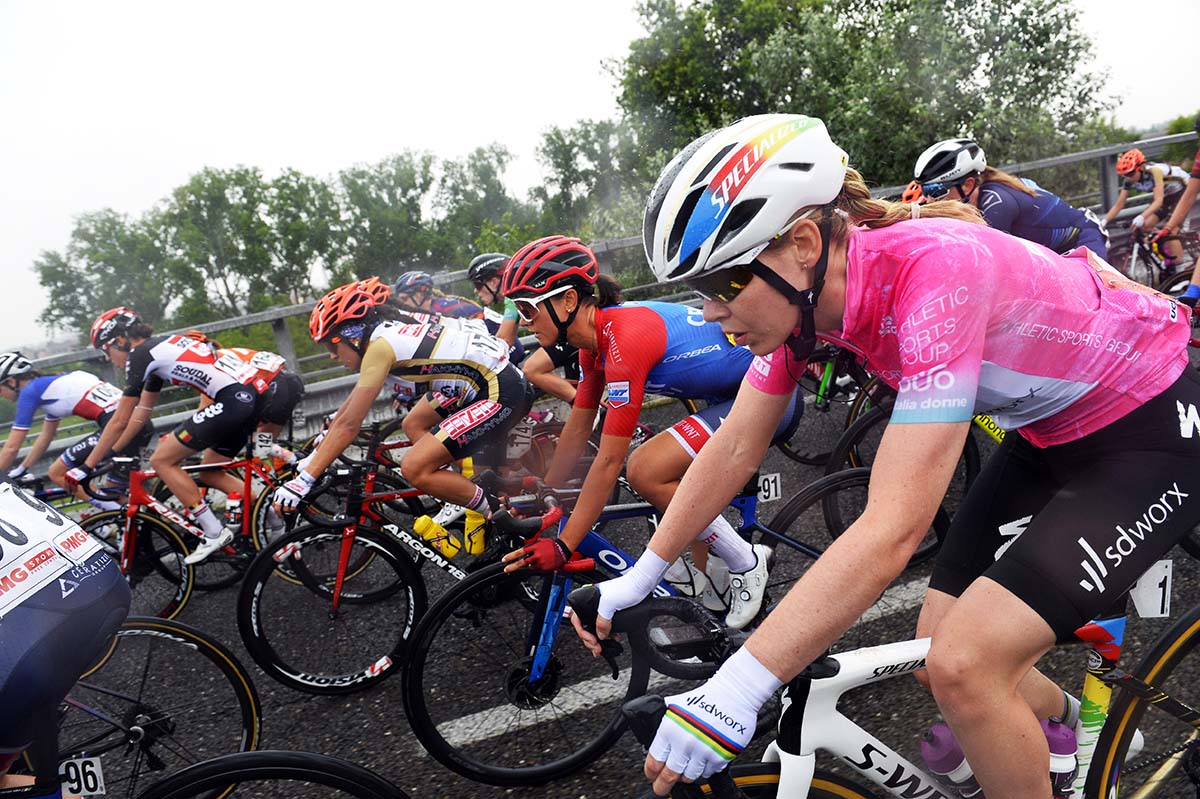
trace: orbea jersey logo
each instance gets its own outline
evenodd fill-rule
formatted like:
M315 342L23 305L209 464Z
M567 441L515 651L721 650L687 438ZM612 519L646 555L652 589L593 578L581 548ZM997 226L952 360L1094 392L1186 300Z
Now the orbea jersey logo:
M1167 521L1173 512L1181 508L1184 500L1190 495L1181 491L1176 481L1172 488L1167 490L1136 519L1125 526L1118 524L1115 528L1118 534L1113 544L1104 550L1103 557L1081 536L1077 541L1086 558L1079 564L1089 578L1080 581L1079 585L1088 591L1105 591L1104 578L1108 576L1109 570L1119 568L1124 560L1135 552L1136 548Z

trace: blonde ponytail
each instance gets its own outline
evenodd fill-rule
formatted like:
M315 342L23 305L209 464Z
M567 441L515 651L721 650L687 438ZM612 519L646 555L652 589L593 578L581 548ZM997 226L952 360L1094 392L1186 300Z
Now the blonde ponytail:
M841 192L835 201L835 207L845 212L846 217L835 214L832 234L835 241L847 238L850 224L875 229L915 218L910 203L894 202L872 198L862 175L852 168L848 167ZM939 200L922 205L918 219L945 218L956 219L961 221L985 224L982 215L974 206L955 200Z

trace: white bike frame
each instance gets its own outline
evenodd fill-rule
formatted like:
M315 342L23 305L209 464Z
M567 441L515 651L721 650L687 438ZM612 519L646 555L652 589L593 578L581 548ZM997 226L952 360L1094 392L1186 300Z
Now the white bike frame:
M799 754L784 752L774 740L763 755L763 762L777 762L781 765L777 795L791 799L804 799L808 797L816 765L816 751L821 750L836 756L868 780L901 799L957 799L957 793L896 752L840 712L836 706L845 692L900 675L908 675L924 667L931 639L924 638L856 650L832 656L819 663L837 663L836 673L797 678L808 682L807 690L795 690L795 680L783 694L783 712L789 729L799 728L800 737ZM792 705L795 701L804 701L802 709Z

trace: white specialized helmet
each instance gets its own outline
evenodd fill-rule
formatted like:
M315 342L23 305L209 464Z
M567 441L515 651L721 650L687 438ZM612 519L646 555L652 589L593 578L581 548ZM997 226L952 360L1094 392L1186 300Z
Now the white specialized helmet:
M32 371L33 367L33 363L19 352L15 351L0 353L0 381L12 378L20 377Z
M921 183L952 183L983 171L987 165L986 157L982 149L974 140L963 138L943 140L928 148L918 157L914 169L914 179Z
M648 200L644 215L643 242L648 261L659 282L684 279L750 262L796 218L797 210L830 204L841 191L847 167L847 154L832 142L821 119L792 114L767 114L748 117L696 139L673 158L660 176Z

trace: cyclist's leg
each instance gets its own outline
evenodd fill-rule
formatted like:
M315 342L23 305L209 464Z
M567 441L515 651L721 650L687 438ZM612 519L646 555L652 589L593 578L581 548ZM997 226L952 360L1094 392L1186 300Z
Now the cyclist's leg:
M957 512L939 552L917 624L917 637L931 637L958 598L976 578L983 574L1023 532L1031 519L1048 503L1059 486L1035 449L1017 433L1008 436L980 473ZM1041 719L1061 714L1063 701L1061 688L1034 668L1024 679L1020 693ZM925 687L929 687L928 675L923 669L914 675Z
M214 470L206 472L200 472L197 476L199 481L228 495L232 493L240 494L243 488L243 482L228 471L222 470ZM211 448L203 451L200 462L204 464L220 463L229 461L234 456L223 454Z
M402 421L402 429L406 436L415 444L424 437L435 427L457 409L457 404L453 399L438 392L430 392L426 394L414 404Z
M65 477L67 471L71 469L82 465L94 449L99 440L100 431L96 431L67 448L59 458L55 459L48 469L48 475L54 483L72 492L74 496L86 502L89 498L82 487L77 486L72 489L66 482Z
M934 695L971 762L986 794L995 797L1038 795L1012 773L1012 763L1045 762L1045 749L1033 714L1023 702L1013 702L1027 663L1049 642L1072 639L1074 631L1115 604L1137 579L1200 521L1200 442L1180 436L1178 405L1200 405L1200 376L1189 369L1165 392L1119 420L1081 440L1043 450L1042 456L1062 488L1030 522L1026 532L966 591L936 629L928 662Z

